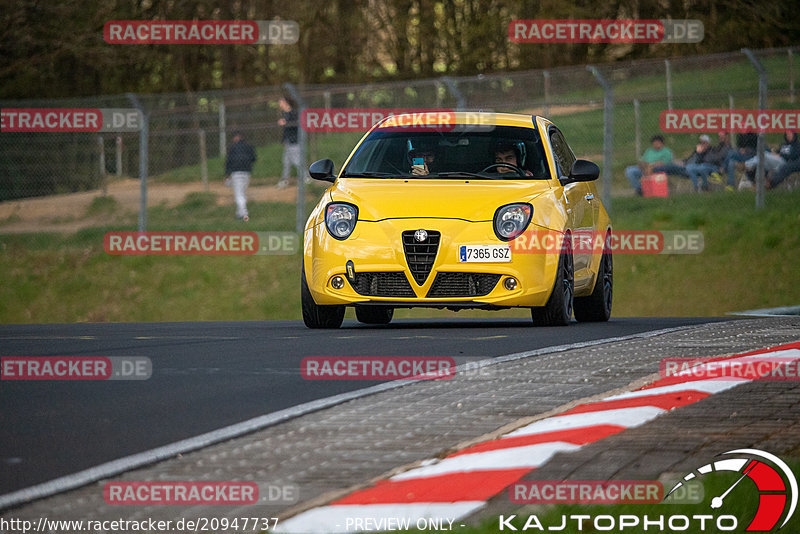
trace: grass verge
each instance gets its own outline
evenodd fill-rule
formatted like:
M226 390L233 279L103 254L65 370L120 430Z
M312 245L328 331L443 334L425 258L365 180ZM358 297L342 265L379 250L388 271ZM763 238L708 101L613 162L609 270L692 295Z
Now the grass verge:
M135 215L116 225L90 228L71 235L47 234L0 235L0 278L0 322L7 323L242 320L299 319L299 256L108 256L103 249L103 236L107 231L135 229ZM616 230L700 230L704 233L705 251L696 255L616 255L614 316L719 316L731 311L800 304L800 287L797 283L797 259L800 255L800 234L794 230L800 223L800 191L780 191L767 194L767 208L756 212L752 193L717 193L677 196L664 199L614 198L612 218ZM176 207L155 206L148 211L148 230L223 231L246 229L254 231L293 231L295 216L294 205L281 203L249 203L251 222L246 226L231 217L231 206L216 206L214 194L194 193ZM397 317L454 316L453 312L432 310L398 310ZM526 309L498 312L460 311L459 316L528 316ZM86 215L115 208L112 202L95 203Z

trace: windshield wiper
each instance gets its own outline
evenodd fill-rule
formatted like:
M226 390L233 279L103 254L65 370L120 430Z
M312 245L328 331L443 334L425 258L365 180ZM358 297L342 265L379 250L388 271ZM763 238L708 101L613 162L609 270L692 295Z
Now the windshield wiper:
M390 173L385 172L381 172L365 171L367 172L351 173L346 173L341 176L344 177L381 177L379 178L388 177L401 176L401 175Z
M490 179L498 179L499 177L488 176L476 173L459 171L454 172L446 172L431 174L427 177L458 178L467 178Z

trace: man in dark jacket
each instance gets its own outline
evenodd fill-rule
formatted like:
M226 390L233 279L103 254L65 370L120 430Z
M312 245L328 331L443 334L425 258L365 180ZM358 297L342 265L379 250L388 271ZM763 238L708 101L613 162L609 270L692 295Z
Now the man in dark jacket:
M246 204L246 192L250 179L253 164L256 160L256 155L253 147L243 140L241 132L234 132L233 143L229 148L226 159L225 171L226 177L230 176L230 181L233 189L236 206L236 217L241 219L245 222L249 221L249 216Z
M727 174L728 180L728 185L735 185L735 171L737 162L745 162L751 158L756 154L758 134L752 133L741 133L736 135L736 149L730 151L723 164Z
M298 135L298 114L295 108L294 102L288 97L284 97L279 100L279 107L281 111L281 117L278 121L278 124L283 127L282 138L282 143L284 147L282 162L282 172L281 179L278 184L278 188L283 188L287 186L292 165L294 165L298 179L305 175L305 170L301 168L301 153Z
M708 176L717 169L721 161L716 164L709 159L712 155L712 150L709 135L700 135L699 142L696 146L695 152L686 159L686 170L693 184L695 191L708 190ZM699 183L702 178L702 185Z
M768 189L775 188L794 172L800 172L800 142L795 132L790 131L785 133L784 137L784 141L779 150L779 154L785 162L779 166L774 175L768 177L766 184Z

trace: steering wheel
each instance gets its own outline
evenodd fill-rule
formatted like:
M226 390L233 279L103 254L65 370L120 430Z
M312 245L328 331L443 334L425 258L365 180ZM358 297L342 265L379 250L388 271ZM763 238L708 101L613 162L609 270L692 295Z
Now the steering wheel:
M504 167L509 168L516 172L519 175L524 177L526 175L524 170L514 165L506 163L495 163L488 166L481 171L481 173L488 172L490 169Z

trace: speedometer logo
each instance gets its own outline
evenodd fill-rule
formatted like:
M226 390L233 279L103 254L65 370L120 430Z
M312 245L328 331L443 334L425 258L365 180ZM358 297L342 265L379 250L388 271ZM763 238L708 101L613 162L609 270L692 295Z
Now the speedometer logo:
M740 473L739 477L722 492L712 498L710 504L711 508L717 510L725 508L727 498L737 492L742 493L749 491L757 497L758 507L754 517L745 530L749 532L760 532L773 530L780 521L779 529L786 525L793 515L797 507L798 497L798 484L794 474L785 462L773 454L755 449L738 449L722 453L726 458L704 465L687 474L670 490L665 499L687 482L711 476L715 473ZM750 483L744 482L748 478Z

